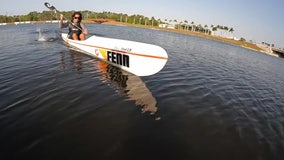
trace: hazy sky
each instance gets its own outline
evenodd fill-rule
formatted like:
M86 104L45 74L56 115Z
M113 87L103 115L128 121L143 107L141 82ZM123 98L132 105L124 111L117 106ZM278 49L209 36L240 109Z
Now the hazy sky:
M234 29L234 36L239 38L242 37L248 40L252 40L258 42L266 42L274 44L278 47L284 48L284 0L204 0L197 1L195 0L145 0L141 1L135 0L106 0L100 1L92 0L88 1L80 0L51 0L47 1L35 0L29 0L25 1L19 0L7 0L1 2L0 14L17 15L22 14L26 14L32 11L40 11L47 10L43 4L46 1L55 6L59 10L65 11L74 10L87 10L99 12L103 11L107 11L119 13L125 13L129 15L136 14L140 14L150 18L153 17L163 20L177 20L178 22L186 20L198 24L211 26L212 24L226 26Z

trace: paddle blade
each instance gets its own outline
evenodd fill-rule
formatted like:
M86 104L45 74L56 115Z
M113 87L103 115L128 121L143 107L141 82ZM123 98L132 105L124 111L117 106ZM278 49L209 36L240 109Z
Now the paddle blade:
M45 6L56 14L58 11L54 6L52 6L47 2L44 3Z

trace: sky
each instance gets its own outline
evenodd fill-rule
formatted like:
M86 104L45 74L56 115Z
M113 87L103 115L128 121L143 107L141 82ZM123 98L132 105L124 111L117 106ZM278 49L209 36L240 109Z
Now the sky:
M74 10L78 11L83 10L88 10L97 12L108 11L118 13L124 13L129 15L138 14L146 16L150 18L155 16L155 19L168 20L177 20L178 22L182 22L186 20L190 23L205 25L220 25L229 27L234 29L233 35L238 38L244 38L248 41L251 40L258 43L265 42L273 44L277 47L284 48L284 0L204 0L146 0L140 1L136 0L105 0L101 1L95 0L86 1L82 0L32 0L28 0L24 2L21 0L8 0L1 2L0 13L2 15L22 15L34 11L42 12L48 9L43 5L45 1L56 7L59 11L67 11Z

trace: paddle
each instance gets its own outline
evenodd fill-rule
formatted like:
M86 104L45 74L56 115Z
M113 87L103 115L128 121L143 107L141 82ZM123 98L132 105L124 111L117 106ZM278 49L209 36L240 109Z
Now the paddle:
M47 2L45 2L44 5L49 9L55 13L56 14L61 12L59 11L53 6L52 6ZM72 22L68 20L71 24L83 32L83 30L75 24ZM64 16L63 18L66 20L67 20Z
M47 2L44 3L45 6L56 14L58 13L56 12L60 12L53 6L52 6Z
M47 2L45 2L44 5L50 10L56 14L61 12L59 11L53 6L52 6ZM81 30L83 33L82 29L72 22L68 20L69 22L77 28ZM93 35L100 36L104 37L104 35L102 35L95 33L88 33L89 35ZM63 18L66 20L67 20L64 16Z

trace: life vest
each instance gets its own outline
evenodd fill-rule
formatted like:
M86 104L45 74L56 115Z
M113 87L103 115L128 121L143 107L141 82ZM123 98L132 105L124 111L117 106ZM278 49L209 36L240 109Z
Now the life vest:
M68 38L72 39L72 36L74 33L78 35L79 36L82 32L82 30L81 23L80 23L75 26L75 23L74 25L71 23L69 23L69 29Z

